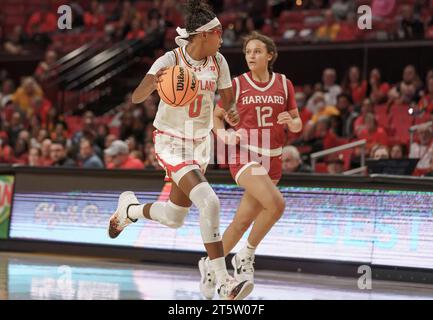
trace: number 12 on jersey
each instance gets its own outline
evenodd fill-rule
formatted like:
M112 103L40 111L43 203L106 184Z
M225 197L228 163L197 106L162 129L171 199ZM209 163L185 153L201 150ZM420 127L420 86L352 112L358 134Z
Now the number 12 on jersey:
M273 125L272 122L266 122L267 118L271 117L273 109L269 106L265 106L261 107L260 106L256 106L257 118L257 122L259 127L268 127Z

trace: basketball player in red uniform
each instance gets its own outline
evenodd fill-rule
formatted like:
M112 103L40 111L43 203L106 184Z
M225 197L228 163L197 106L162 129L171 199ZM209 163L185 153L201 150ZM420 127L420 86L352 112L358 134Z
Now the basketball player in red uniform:
M246 189L233 221L228 227L223 236L224 252L226 256L236 245L250 226L254 222L245 247L233 257L232 262L235 278L253 281L254 269L253 265L255 249L272 227L281 217L285 208L285 202L281 193L276 186L282 174L282 162L281 158L286 126L292 132L298 132L302 130L302 125L296 104L294 88L290 80L286 79L285 75L272 72L272 67L277 57L277 50L273 40L255 31L244 40L243 51L250 71L233 79L232 83L238 112L240 117L240 121L231 132L224 129L224 120L226 113L223 109L217 106L214 115L214 131L219 139L230 145L236 145L236 152L229 154L229 161L230 171L237 184ZM201 275L207 279L199 285L202 293L208 300L213 297L215 290L214 274L208 270L208 258L203 258L198 262Z
M238 281L229 275L226 268L221 235L219 230L220 224L220 204L217 196L204 176L204 172L209 161L210 135L213 125L214 96L217 89L223 100L223 107L228 110L234 105L234 100L229 69L226 60L218 51L222 41L221 36L222 32L220 22L203 0L188 0L186 8L187 12L185 29L178 28L176 42L179 46L156 60L140 84L133 92L132 99L133 103L141 103L154 91L166 68L176 65L195 71L200 87L197 97L190 105L174 107L160 101L154 123L156 129L154 134L155 152L160 163L167 170L167 177L173 180L169 201L140 204L132 191L122 193L119 198L118 206L109 223L109 236L115 238L130 224L140 219L153 220L171 228L181 227L192 203L200 210L200 229L205 248L210 258L211 269L215 273L220 299L243 299L253 290L253 284L249 281ZM238 123L238 114L229 111L228 120L234 124Z

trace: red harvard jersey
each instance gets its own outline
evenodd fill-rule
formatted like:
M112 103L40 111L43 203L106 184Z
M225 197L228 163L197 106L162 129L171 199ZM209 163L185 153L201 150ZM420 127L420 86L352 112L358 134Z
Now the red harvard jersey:
M249 144L272 149L281 147L284 143L285 129L286 125L281 125L277 123L278 115L283 112L297 108L294 88L291 81L285 78L285 74L273 73L269 82L264 83L258 82L253 80L250 72L241 75L233 79L232 83L236 99L237 110L240 116L240 123L234 128L237 130L244 128L249 132ZM266 136L270 137L270 145L266 142ZM255 143L253 136L257 131L257 138ZM262 136L264 135L265 139L262 146Z

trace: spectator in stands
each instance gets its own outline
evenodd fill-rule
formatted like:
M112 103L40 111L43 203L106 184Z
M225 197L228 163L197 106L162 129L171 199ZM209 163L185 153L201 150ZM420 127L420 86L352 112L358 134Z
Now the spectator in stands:
M117 136L113 134L109 134L109 136L108 134L105 140L105 148L103 149L109 148L114 141L117 140Z
M418 111L421 112L425 112L429 114L433 114L433 76L429 78L428 77L426 84L426 90L424 94L422 96L418 104Z
M86 111L83 116L83 123L82 128L81 130L74 133L72 139L72 144L73 148L77 148L80 142L81 138L86 137L93 141L96 137L97 136L96 129L96 125L95 116L93 112L91 111Z
M363 100L361 107L361 114L357 116L357 117L354 122L353 127L353 132L356 137L359 137L360 133L366 128L365 125L365 116L370 113L374 113L374 110L373 105L370 99L368 98L367 98Z
M414 174L418 175L423 173L427 170L429 170L433 155L433 130L431 125L427 124L426 125L420 126L417 131L419 142L414 142L410 145L410 149L409 158L414 159L420 159L417 164L416 169Z
M323 80L323 90L325 93L326 104L330 105L336 106L337 97L342 91L341 87L337 84L335 83L337 77L335 69L329 68L328 68L323 71L322 82Z
M121 118L121 123L119 131L119 136L121 140L125 140L130 136L134 134L133 129L134 118L132 114L132 112L124 112Z
M110 158L110 162L105 166L109 169L143 169L144 165L141 161L130 156L128 146L125 141L117 140L112 142L111 146L103 152Z
M408 104L412 102L418 102L420 92L422 88L422 82L414 66L412 65L408 65L404 68L403 75L403 79L389 92L390 102L394 102L398 104Z
M101 123L97 125L96 134L96 136L94 142L97 147L101 150L103 150L106 148L105 144L105 140L106 140L108 135L110 134L110 130L107 124Z
M8 141L8 136L5 132L1 132L0 135L0 163L5 163L9 164L13 163L13 149L9 146Z
M282 155L282 167L283 173L290 173L294 172L311 173L312 171L311 167L308 167L310 166L304 164L302 160L299 152L297 148L293 146L286 146L283 148Z
M373 104L381 104L386 102L390 88L389 84L387 82L383 82L380 70L375 68L370 71L369 84L367 90L367 95L370 99Z
M338 109L336 108L335 104L333 105L327 105L324 94L320 92L316 92L313 96L312 98L313 108L315 111L310 121L314 124L315 123L323 116L325 116L329 117L335 115L337 116L341 114L340 113Z
M396 7L396 0L372 0L372 12L375 18L382 18L389 17L394 14Z
M367 82L361 78L359 68L356 66L351 66L347 72L343 80L342 88L343 92L349 93L351 97L354 104L360 105L360 104L366 95L367 89Z
M51 139L47 138L43 140L41 144L41 166L47 167L52 165L53 161L51 157L51 147L52 143Z
M373 146L377 144L383 145L387 146L389 142L387 133L384 128L378 126L377 122L373 113L367 113L364 118L365 124L365 128L359 132L359 136L358 134L359 139L367 139L366 149L367 153L370 153Z
M393 159L398 160L406 158L406 145L404 144L395 144L391 147L390 158Z
M140 39L144 38L146 34L144 30L142 28L142 24L140 19L138 18L134 20L133 20L131 24L131 29L128 33L126 37L127 40L133 40Z
M38 115L40 119L41 124L44 126L46 125L48 116L49 113L52 108L52 104L50 100L49 100L45 97L43 97L37 96L33 98L31 102L33 113Z
M56 124L54 131L51 132L51 138L53 141L57 141L62 140L60 141L65 141L67 140L69 135L68 132L67 124L63 121L58 121Z
M40 7L40 11L34 12L30 17L26 27L26 33L34 39L38 41L45 41L46 39L45 35L57 31L57 17L54 13L49 11L48 4L42 3Z
M70 5L72 13L72 18L73 16L72 23L72 28L75 30L81 30L84 25L84 11L82 7L79 2L80 1L73 1Z
M128 137L125 142L126 142L130 151L130 152L135 151L142 152L141 147L141 145L139 145L135 136L133 135L132 135ZM139 159L143 158L140 155Z
M76 165L74 161L70 158L67 157L66 150L66 145L64 141L53 141L50 147L50 155L52 162L51 166L58 167L75 167Z
M346 20L348 13L354 11L355 6L354 1L346 0L336 0L332 3L331 10L335 18L339 20Z
M28 166L37 167L41 166L41 149L36 147L31 147L29 150L28 156L28 160L27 164Z
M375 159L373 160L388 159L390 158L389 150L387 146L378 144L372 147L370 154L370 158Z
M335 41L336 38L340 30L340 26L339 23L335 22L333 14L331 10L326 10L323 15L324 17L324 21L322 25L316 30L315 35L315 40L318 41Z
M357 20L358 18L355 12L348 12L346 20L337 22L340 28L336 38L336 41L355 41L359 38L362 38L363 36L362 30L359 29L357 25Z
M16 104L25 112L26 116L30 117L34 111L32 107L32 100L36 97L43 98L43 92L41 88L35 80L34 78L30 77L26 77L22 82L21 86L16 90L13 96L13 100L15 104Z
M152 150L152 148L154 145L152 140L148 140L144 142L143 153L144 151L145 158L146 158L151 154Z
M38 134L41 127L40 117L35 112L30 119L27 119L28 123L27 122L27 127L30 132L30 138L37 137Z
M146 25L144 29L147 35L155 34L157 35L165 30L166 21L163 19L159 11L155 10L150 10L148 14L148 18L146 22Z
M402 19L397 34L399 38L407 40L412 39L424 39L424 25L419 19L414 16L414 8L410 5L403 5L402 8Z
M305 129L303 138L307 145L311 146L311 152L315 152L334 147L338 145L338 140L336 135L331 129L331 123L329 117L325 116L321 116L314 125Z
M325 161L327 164L327 172L330 174L341 174L345 171L344 168L344 164L343 155L341 154L333 154L329 156L328 156Z
M8 139L11 146L14 146L18 137L20 131L24 130L23 118L20 112L16 111L12 114L12 116L7 133L9 139Z
M2 88L0 94L0 110L4 108L7 102L13 100L13 94L15 90L15 85L12 79L5 79L2 84Z
M16 55L22 54L26 54L28 52L24 47L24 46L28 41L27 37L24 32L22 26L18 25L16 25L13 30L11 34L7 37L5 42L4 45L4 50L8 53Z
M295 95L295 97L302 123L306 124L311 118L313 114L312 114L310 110L307 109L306 104L307 97L305 93L303 92L296 92Z
M353 129L353 124L358 114L354 110L352 100L350 95L343 93L338 95L336 108L339 112L339 115L335 115L335 117L339 118L339 126L335 128L335 132L338 136L348 138L352 136L353 132L352 127Z
M79 162L79 166L83 168L104 168L104 165L101 159L96 155L92 142L88 139L84 137L80 140Z
M144 168L147 169L161 170L163 169L160 165L156 157L154 146L152 144L149 149L144 162Z
M39 128L36 134L32 134L30 145L32 147L36 147L41 148L42 144L45 139L49 139L49 133L47 129L43 128ZM34 132L34 130L32 127L32 132Z
M27 130L24 130L20 131L18 136L13 147L14 151L13 152L13 162L16 164L21 164L23 165L28 163L28 158L29 142L30 136L28 131Z
M45 54L45 56L44 60L39 63L34 73L35 78L39 81L43 81L48 78L54 76L56 71L55 67L58 57L57 58L57 53L53 50L48 50Z
M85 11L84 16L84 20L85 28L88 29L93 30L97 30L101 31L104 30L105 22L104 5L96 0L91 1L91 6L90 11Z

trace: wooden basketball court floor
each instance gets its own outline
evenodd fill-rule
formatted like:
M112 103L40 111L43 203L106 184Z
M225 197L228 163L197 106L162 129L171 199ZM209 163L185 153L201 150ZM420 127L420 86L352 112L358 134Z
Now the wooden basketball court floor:
M0 252L0 299L18 300L23 299L109 299L183 300L202 299L199 290L199 273L197 268L171 265L146 264L128 261L112 260L96 258ZM340 300L354 299L358 300L381 299L433 299L433 285L388 281L373 280L371 290L358 289L357 278L351 278L261 270L256 270L255 289L247 299L256 300Z

